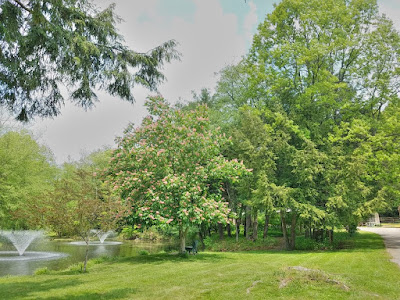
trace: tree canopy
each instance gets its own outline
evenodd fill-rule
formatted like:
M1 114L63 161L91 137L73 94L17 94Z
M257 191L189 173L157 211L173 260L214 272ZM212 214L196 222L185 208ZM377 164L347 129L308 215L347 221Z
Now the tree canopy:
M164 63L179 58L179 54L174 48L177 42L170 40L146 53L137 53L124 44L123 37L117 32L116 24L121 20L114 13L114 4L103 10L99 10L90 0L35 0L31 1L21 0L0 1L0 105L5 106L19 120L26 121L36 116L45 117L57 116L64 101L61 89L63 85L69 88L71 101L85 108L90 108L97 99L95 90L103 90L114 96L118 96L129 101L134 100L131 90L136 85L141 85L151 90L155 90L158 83L165 79L160 70Z
M188 112L172 109L162 97L150 97L146 104L150 113L143 121L141 126L136 128L129 126L119 141L119 145L111 160L110 168L108 172L116 190L132 211L130 219L134 222L149 225L175 225L180 229L181 251L185 250L185 237L190 226L197 226L206 223L228 222L229 210L227 203L222 197L222 182L227 180L234 181L247 172L243 165L236 160L229 161L221 155L221 147L229 140L216 129L211 126L208 117L208 109L204 105Z
M22 218L16 220L14 213L21 208L44 192L52 189L52 185L57 174L57 170L51 152L45 147L38 144L31 136L28 132L21 131L21 132L10 131L0 136L0 226L3 228L23 228L27 226L27 220Z
M354 1L282 0L259 26L249 53L238 66L229 66L223 70L212 101L215 114L222 113L222 117L213 120L228 133L233 135L233 146L229 147L228 156L243 159L245 165L254 169L252 178L237 191L243 204L251 207L252 219L256 225L258 211L279 211L284 235L287 227L295 234L297 222L310 231L343 226L351 231L364 218L377 211L384 211L389 205L394 205L399 193L397 160L399 156L398 134L394 133L398 116L400 79L399 67L400 37L391 20L379 14L376 0L362 0ZM288 248L294 246L286 235Z

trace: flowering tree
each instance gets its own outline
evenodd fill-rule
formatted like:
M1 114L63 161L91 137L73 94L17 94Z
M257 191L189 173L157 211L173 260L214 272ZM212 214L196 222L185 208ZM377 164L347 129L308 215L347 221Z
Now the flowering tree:
M175 225L179 227L180 243L180 251L184 252L186 235L189 227L204 223L219 222L224 223L228 222L228 215L230 211L227 204L222 197L222 182L227 180L234 182L242 175L248 172L242 163L226 160L220 153L221 147L229 140L216 129L212 128L208 118L208 110L206 106L199 106L194 110L188 112L172 109L162 97L156 96L148 99L146 103L150 115L144 119L141 126L136 128L131 124L125 131L123 137L119 139L119 144L111 159L109 174L115 190L119 193L131 209L131 219L148 225Z

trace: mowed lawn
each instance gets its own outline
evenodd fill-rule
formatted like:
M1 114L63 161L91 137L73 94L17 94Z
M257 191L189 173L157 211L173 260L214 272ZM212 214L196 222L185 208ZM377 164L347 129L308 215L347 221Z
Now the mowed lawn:
M40 275L0 278L0 299L160 299L400 299L400 267L391 262L380 237L372 233L359 233L351 249L336 251L307 252L299 251L288 252L280 251L223 253L201 252L197 255L187 258L171 254L149 255L106 261L90 266L88 273L84 274L68 271ZM308 268L304 270L290 269L296 266Z

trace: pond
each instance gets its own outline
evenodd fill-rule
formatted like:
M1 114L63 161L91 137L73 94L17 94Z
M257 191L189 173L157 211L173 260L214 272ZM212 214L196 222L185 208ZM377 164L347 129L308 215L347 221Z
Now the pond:
M60 258L48 260L44 259L32 260L2 261L0 258L0 276L15 275L30 275L34 273L36 269L46 267L51 270L59 270L64 269L75 263L84 261L86 247L83 245L79 245L64 241L52 241L45 239L41 239L33 242L26 251L27 255L31 252L35 251L58 252L66 255ZM116 243L108 244L95 244L89 246L89 258L105 256L117 256L126 257L139 255L140 250L145 250L151 253L157 253L163 250L169 251L177 248L169 244L155 243L148 243L132 241L128 241L120 244ZM5 240L1 240L0 248L0 256L6 257L6 251L15 251L15 248ZM1 253L2 251L4 256Z

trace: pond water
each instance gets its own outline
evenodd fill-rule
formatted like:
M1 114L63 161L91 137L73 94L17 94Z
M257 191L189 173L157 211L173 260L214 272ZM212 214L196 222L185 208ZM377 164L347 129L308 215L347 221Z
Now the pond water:
M51 270L59 270L64 269L73 264L84 261L86 247L83 245L60 241L50 241L45 239L41 239L33 242L28 248L25 255L30 255L34 252L38 251L42 253L45 252L60 253L65 254L64 257L50 259L18 260L11 261L1 260L2 255L4 257L10 256L8 251L15 251L15 248L5 240L1 240L0 251L0 276L15 275L30 275L34 273L36 269L46 267ZM145 250L151 253L156 253L164 250L168 251L174 249L174 246L158 243L147 243L132 241L124 242L120 244L116 243L107 244L107 239L104 245L97 243L89 246L89 258L105 256L117 256L126 257L139 255L140 250Z

